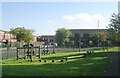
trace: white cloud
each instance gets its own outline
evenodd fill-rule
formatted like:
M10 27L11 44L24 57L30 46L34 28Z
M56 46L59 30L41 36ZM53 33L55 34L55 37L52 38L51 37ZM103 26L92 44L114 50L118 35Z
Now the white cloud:
M105 28L106 28L107 24L108 26L109 20L108 21L107 17L105 17L101 14L95 14L81 13L77 13L79 14L75 14L62 16L63 26L66 26L66 28L71 29L97 29L98 27L98 19L99 21L99 28L102 28L100 29Z
M93 18L96 20L103 20L104 18L102 15L98 14L94 15L93 14Z
M80 14L66 15L61 17L66 21L71 22L90 22L98 20L102 20L104 17L100 14L96 14L92 15L85 13L80 13Z

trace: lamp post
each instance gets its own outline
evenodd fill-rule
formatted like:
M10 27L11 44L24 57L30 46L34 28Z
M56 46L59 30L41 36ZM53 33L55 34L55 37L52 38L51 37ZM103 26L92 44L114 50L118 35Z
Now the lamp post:
M99 46L99 19L98 21L98 48Z
M81 34L79 37L79 53L81 49L81 40L83 36Z
M81 35L79 38L79 53L81 49Z
M64 49L64 51L66 51L65 48L65 42L63 43Z
M108 39L107 41L107 52L108 50L110 45L110 41Z

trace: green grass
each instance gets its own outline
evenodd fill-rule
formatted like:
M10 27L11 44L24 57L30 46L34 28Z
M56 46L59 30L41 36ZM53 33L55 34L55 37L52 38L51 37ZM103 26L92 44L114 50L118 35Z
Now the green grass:
M81 53L79 52L59 52L55 54L47 55L42 55L42 62L36 61L34 60L36 59L32 59L35 61L31 62L27 60L21 59L17 61L16 62L16 58L6 59L8 60L4 60L0 61L2 62L3 69L2 67L3 71L2 72L3 76L98 76L102 75L103 71L105 70L109 62L109 57L107 53L109 53L109 52L101 50L96 50L94 54L88 55L87 54L86 58L82 58L70 59L69 60L64 62L60 62L60 58L61 59L66 56L68 56L77 55ZM109 49L110 53L112 51L116 51L117 47L113 47L115 48L111 48ZM55 59L55 62L53 63L50 61L53 59ZM43 61L45 58L47 61L46 63L44 62Z
M100 50L96 50L92 49L96 52L107 52L113 51L111 52L115 51L114 52L120 51L117 49L120 49L120 47L110 47L107 49L104 50L106 51L103 51L102 47Z

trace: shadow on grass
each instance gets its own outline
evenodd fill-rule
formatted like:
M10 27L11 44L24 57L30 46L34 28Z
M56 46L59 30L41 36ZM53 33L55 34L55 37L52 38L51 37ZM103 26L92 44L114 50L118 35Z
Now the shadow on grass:
M46 57L42 57L42 59L49 59L50 60L55 59L53 60L64 59L62 58L67 57L74 56L83 55L85 53L78 53L80 54L76 54L68 55L58 56Z
M79 53L81 54L76 54L68 55L58 56L46 57L42 57L43 61L45 59L53 60L51 59L58 60L59 60L63 58L64 57L68 57L72 56L83 55L85 53ZM104 56L104 55L108 57L110 57L108 55L112 53L119 53L115 51L111 51L107 52L94 52L96 53L92 54L92 58L94 55L94 57L97 56ZM89 54L85 56L90 57L91 55Z
M102 53L96 53L89 55L88 54L86 58L69 59L69 60L62 63L63 62L54 62L56 63L49 62L45 63L37 62L32 62L32 63L30 62L26 64L22 63L24 64L21 63L21 65L8 65L10 64L6 65L3 65L3 76L100 76L102 74L106 67L108 63L109 59L108 55L106 55L110 52L104 52ZM56 59L64 57L62 56L58 57L52 57L48 58L47 56L47 59Z

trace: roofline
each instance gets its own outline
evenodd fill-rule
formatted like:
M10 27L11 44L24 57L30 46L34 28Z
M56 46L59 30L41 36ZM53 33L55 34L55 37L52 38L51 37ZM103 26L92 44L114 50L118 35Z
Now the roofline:
M67 29L71 31L75 31L86 30L99 30L97 29ZM42 35L39 37L46 37L51 36L51 37L56 35ZM109 30L107 29L98 29L101 30Z
M9 33L11 31L7 31L0 29L0 31Z
M68 29L71 30L99 30L97 29ZM101 30L109 30L107 29L98 29Z
M41 35L41 37L48 36L55 36L53 35Z

